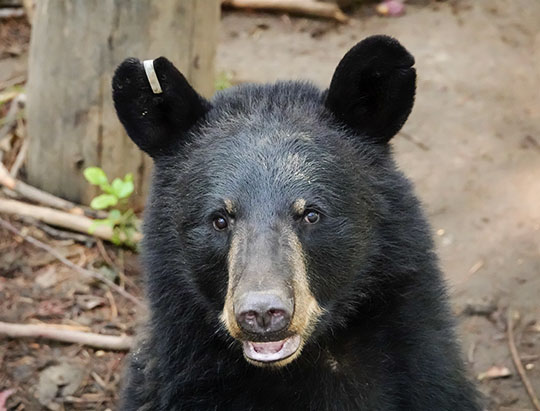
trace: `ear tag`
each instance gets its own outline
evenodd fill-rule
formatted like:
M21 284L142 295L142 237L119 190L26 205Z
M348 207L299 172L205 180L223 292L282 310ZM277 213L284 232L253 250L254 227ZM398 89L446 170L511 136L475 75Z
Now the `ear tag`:
M153 60L144 60L143 63L146 75L148 79L150 85L154 94L158 94L162 93L162 89L158 80L154 67Z

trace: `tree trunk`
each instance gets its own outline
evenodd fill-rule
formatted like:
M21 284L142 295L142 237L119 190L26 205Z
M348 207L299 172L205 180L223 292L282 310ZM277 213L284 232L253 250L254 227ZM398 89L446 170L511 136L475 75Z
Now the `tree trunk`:
M147 190L151 161L130 141L116 117L111 94L111 80L115 67L129 56L142 59L156 58L162 55L174 62L198 91L209 98L214 92L214 59L219 21L220 0L170 0L148 1L116 0L39 0L34 20L30 52L27 113L30 142L27 163L28 179L31 184L72 201L88 204L97 191L84 180L82 172L87 166L101 166L110 178L122 177L129 172L134 173L136 188L133 205L140 206Z

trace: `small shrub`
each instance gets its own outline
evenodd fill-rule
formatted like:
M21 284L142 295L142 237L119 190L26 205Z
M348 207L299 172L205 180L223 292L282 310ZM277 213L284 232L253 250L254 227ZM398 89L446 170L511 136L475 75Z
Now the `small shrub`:
M88 232L93 233L97 225L108 225L113 231L113 236L110 240L117 245L124 245L132 248L136 248L135 235L138 231L139 221L132 208L126 208L129 198L134 190L133 177L131 173L127 174L124 179L116 178L110 183L106 174L100 167L89 167L84 170L84 176L89 183L99 187L103 192L91 200L90 207L96 210L109 210L107 218L96 220Z

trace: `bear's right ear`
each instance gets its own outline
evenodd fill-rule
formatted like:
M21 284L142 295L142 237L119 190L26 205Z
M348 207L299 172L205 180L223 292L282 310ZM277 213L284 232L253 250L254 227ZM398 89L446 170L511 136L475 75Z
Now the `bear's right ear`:
M414 102L416 79L413 56L396 40L387 36L378 35L369 37L360 42L347 53L340 62L333 76L326 98L325 105L338 119L369 141L385 144L399 131L410 113Z
M162 56L153 61L154 70L161 89L157 94L153 91L142 62L134 58L127 59L117 68L112 81L113 93L113 98L118 117L132 140L143 150L154 158L168 152L173 142L180 139L212 106L192 88L185 78L174 66L171 62Z

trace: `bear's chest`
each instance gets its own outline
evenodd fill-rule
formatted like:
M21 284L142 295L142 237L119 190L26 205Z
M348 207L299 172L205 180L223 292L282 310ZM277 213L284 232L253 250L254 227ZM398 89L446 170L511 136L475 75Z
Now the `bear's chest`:
M322 354L314 367L295 367L278 370L244 369L238 372L221 369L221 373L212 376L206 373L186 384L178 390L173 389L176 393L167 405L166 409L213 410L219 411L240 410L274 410L278 411L295 410L339 411L352 410L393 410L392 405L386 402L380 390L390 391L378 376L379 372L374 372L370 365L359 366L358 361L350 361L327 354Z

